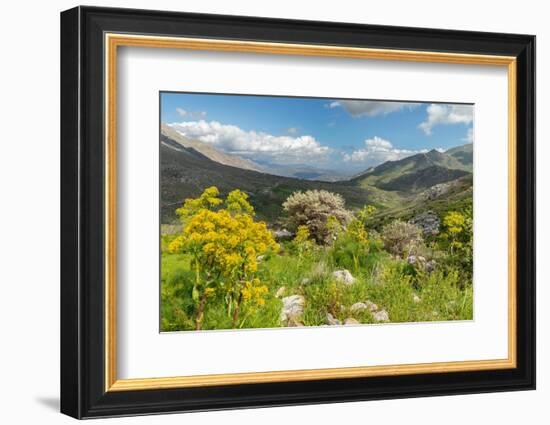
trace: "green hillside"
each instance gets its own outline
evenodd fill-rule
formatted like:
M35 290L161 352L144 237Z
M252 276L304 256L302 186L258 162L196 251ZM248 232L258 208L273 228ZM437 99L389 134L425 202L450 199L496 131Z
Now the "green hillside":
M235 189L239 189L247 193L260 218L270 221L276 220L280 216L283 201L294 192L300 190L322 189L341 194L344 198L348 207L352 209L359 208L366 204L372 204L382 209L397 205L401 198L398 194L382 191L377 188L362 188L354 185L338 184L329 182L306 180L277 176L265 173L229 166L213 161L193 148L186 148L162 134L161 139L161 222L167 224L176 222L175 210L186 198L198 196L206 187L217 186L223 195Z
M200 142L186 139L169 128L163 126L161 134L161 219L164 224L177 223L175 211L186 198L198 196L206 187L217 186L223 196L237 188L247 193L260 218L274 223L281 217L282 204L293 192L315 189L322 189L337 193L343 196L349 209L358 209L367 204L376 206L381 221L394 217L407 217L425 209L446 210L453 206L459 207L466 202L471 202L472 175L470 171L472 166L472 145L461 146L444 153L435 150L411 156L398 161L389 161L371 169L349 180L334 182L310 180L275 175L250 169L254 164L245 159L218 152L215 148Z
M464 167L467 170L471 172L473 168L473 144L469 143L464 145L453 148L445 152L446 154L451 156L458 160Z
M436 184L443 183L463 176L469 173L468 166L452 155L434 150L425 153L421 153L396 161L389 161L378 166L371 168L350 180L351 183L362 187L374 186L384 190L409 192L407 191L420 191Z

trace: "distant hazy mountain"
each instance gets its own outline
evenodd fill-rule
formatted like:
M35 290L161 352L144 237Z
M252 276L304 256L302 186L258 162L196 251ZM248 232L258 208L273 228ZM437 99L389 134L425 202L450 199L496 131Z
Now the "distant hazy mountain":
M362 187L373 186L383 190L405 192L417 192L438 184L447 182L470 174L472 164L468 160L467 152L460 147L451 153L434 150L410 156L396 161L389 161L375 167L372 167L349 181Z
M297 165L288 165L288 166L272 164L262 164L265 171L271 174L309 180L317 180L331 182L345 180L349 179L350 175L330 169L324 169L303 164Z
M362 188L351 185L339 185L329 182L307 180L274 175L240 167L227 165L213 160L207 155L212 155L212 151L198 150L196 145L186 142L176 141L172 138L177 136L164 130L161 135L160 157L161 163L161 215L162 223L169 223L175 220L175 210L186 198L198 196L208 186L218 186L223 196L233 189L240 189L248 194L260 218L272 221L280 215L283 203L289 195L298 190L323 189L342 194L349 208L357 208L369 203L384 205L397 201L398 197L390 193L379 196L377 188ZM233 163L243 165L241 161Z
M390 161L369 169L352 179L336 181L320 181L322 173L305 166L301 168L275 169L270 173L263 171L266 167L243 158L223 153L206 144L188 139L167 126L162 126L160 141L161 165L161 223L170 223L176 221L175 210L186 198L198 196L206 187L216 185L223 195L234 189L240 189L247 193L260 218L271 222L279 218L282 212L282 204L293 192L314 189L322 189L341 194L344 198L348 208L353 209L369 204L377 206L381 223L392 218L406 219L428 209L441 213L450 208L460 208L471 201L472 188L471 159L471 146L457 147L445 153L434 151L416 155L397 161ZM293 171L295 177L275 175Z
M258 171L264 171L262 167L254 162L236 155L227 154L205 143L187 138L169 126L163 123L161 126L161 143L167 143L165 139L169 139L176 144L188 149L192 149L209 159L218 163L239 168Z
M258 171L280 176L293 177L301 179L326 181L330 182L347 179L349 175L332 170L318 168L303 164L295 165L285 165L266 163L261 164L239 156L225 153L206 143L197 140L189 139L168 125L163 123L161 126L161 139L169 139L186 148L194 150L215 162L222 164L244 169ZM168 143L164 140L160 141L164 143Z

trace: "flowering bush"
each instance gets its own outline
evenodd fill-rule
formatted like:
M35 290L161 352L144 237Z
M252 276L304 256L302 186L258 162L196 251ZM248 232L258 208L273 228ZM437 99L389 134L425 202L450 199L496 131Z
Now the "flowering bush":
M291 246L293 250L297 255L300 259L306 254L310 252L313 248L313 242L310 238L310 235L308 227L304 225L298 227L295 237L292 241Z
M449 243L451 254L453 254L456 249L461 249L464 245L463 240L463 236L465 232L467 224L465 216L459 212L451 211L446 214L443 220L443 224L445 228L446 232L443 237L449 239L450 243Z
M289 196L283 204L283 209L288 213L288 221L289 227L295 230L300 226L307 226L311 236L319 245L327 245L333 242L334 238L334 232L342 226L350 222L352 218L352 214L345 208L345 202L341 195L323 190L309 190L305 192L298 191Z
M197 329L201 329L202 320L208 298L220 294L225 300L228 312L232 316L233 328L238 325L240 308L243 303L247 303L261 306L264 302L264 295L269 291L256 276L258 265L257 257L271 250L275 252L279 248L264 222L254 221L254 210L248 201L248 196L240 190L231 191L224 201L219 196L217 187L209 187L198 198L185 200L183 206L176 211L183 223L183 233L175 238L169 246L170 253L185 252L191 254L195 278L192 294L196 307L195 323Z
M461 212L451 211L446 214L443 219L443 231L440 236L440 245L442 249L448 249L450 254L446 261L450 266L458 269L468 279L470 279L473 271L473 228L472 211L471 207L467 207Z
M406 257L418 246L422 243L421 229L417 226L413 224L404 222L399 220L396 220L383 227L381 236L385 249L392 254L400 257L404 256Z

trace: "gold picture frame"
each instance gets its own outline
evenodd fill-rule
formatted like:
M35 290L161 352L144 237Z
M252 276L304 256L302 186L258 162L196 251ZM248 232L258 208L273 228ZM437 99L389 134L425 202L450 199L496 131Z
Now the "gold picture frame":
M507 369L516 367L516 184L516 58L512 56L503 56L472 54L327 46L206 39L136 35L105 33L105 67L106 83L105 88L106 110L105 146L106 158L105 202L106 208L105 225L105 295L105 391L126 391L226 385L366 377ZM206 375L132 379L117 379L116 368L116 257L116 137L117 53L119 47L139 47L268 54L351 58L359 60L387 60L409 62L423 62L507 67L508 77L508 285L508 358L502 359L354 367Z

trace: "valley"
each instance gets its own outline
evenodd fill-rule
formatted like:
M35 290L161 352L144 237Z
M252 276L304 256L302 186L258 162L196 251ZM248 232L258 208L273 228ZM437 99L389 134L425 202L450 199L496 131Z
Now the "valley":
M440 213L450 209L461 208L471 202L472 192L472 172L473 154L472 143L456 147L444 152L434 150L413 155L397 161L389 161L368 169L347 180L323 181L314 173L310 174L304 171L303 175L312 179L283 176L269 173L260 165L238 156L226 154L204 143L186 138L166 125L162 125L160 145L161 157L161 220L163 224L173 224L179 222L174 211L185 199L197 196L207 187L217 186L222 196L237 188L247 193L259 218L275 226L282 212L282 204L294 191L325 190L339 194L345 199L348 208L355 211L367 204L375 206L378 210L374 218L379 225L396 218L409 219L423 211L430 210Z

